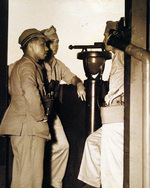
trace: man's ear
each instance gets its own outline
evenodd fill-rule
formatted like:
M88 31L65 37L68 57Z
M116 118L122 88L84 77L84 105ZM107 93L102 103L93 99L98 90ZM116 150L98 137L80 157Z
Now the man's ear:
M33 51L34 47L34 42L29 42L28 45L28 49L29 51Z

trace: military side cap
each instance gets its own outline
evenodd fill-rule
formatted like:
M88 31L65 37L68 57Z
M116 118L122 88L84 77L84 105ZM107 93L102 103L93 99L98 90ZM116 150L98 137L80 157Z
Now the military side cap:
M28 43L31 39L38 37L39 38L45 38L47 40L46 36L45 36L38 30L34 28L30 28L32 29L28 29L24 31L23 31L18 40L18 43L22 46L20 47L24 47L24 45Z
M41 32L50 40L58 39L58 36L56 32L56 28L52 25L50 28L42 30Z
M112 29L116 30L117 28L118 21L112 21L110 20L106 22L105 32L109 32L110 29Z

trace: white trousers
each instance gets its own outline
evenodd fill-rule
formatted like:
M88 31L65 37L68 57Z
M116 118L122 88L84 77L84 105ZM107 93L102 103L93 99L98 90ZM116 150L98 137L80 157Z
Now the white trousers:
M122 123L114 123L110 124L105 124L99 129L95 132L88 136L87 140L86 141L82 159L79 173L78 178L80 180L92 186L97 187L99 188L101 183L103 188L123 188L123 136L124 124Z
M25 131L23 127L23 131L21 136L11 136L11 143L14 156L13 163L12 180L11 184L11 188L42 188L43 178L43 165L44 153L45 143L45 139L34 136L30 136L26 135L26 129Z
M52 144L52 149L51 166L51 185L56 188L62 188L62 181L64 177L68 160L69 152L69 145L65 134L63 128L62 124L59 117L57 115L56 118L54 122L54 129L56 138L56 142Z
M101 175L102 187L105 188L123 188L123 155L124 135L124 123L114 123L112 124L107 124L103 125L102 130L102 134L101 161Z
M101 138L102 132L101 128L95 132L88 136L86 140L84 150L82 159L79 172L78 179L92 186L94 186L100 188L101 178Z

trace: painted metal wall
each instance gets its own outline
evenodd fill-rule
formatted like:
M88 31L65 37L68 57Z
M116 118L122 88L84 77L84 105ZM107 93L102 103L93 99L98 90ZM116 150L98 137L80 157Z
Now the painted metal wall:
M149 155L149 143L150 137L149 133L150 129L146 130L145 131L144 124L145 119L143 105L144 98L143 85L146 84L142 81L146 78L142 77L143 68L142 66L142 62L132 57L131 58L131 62L129 61L126 62L125 73L125 89L125 149L125 169L124 188L130 187L131 188L137 187L136 188L150 188L149 163L150 162ZM130 1L126 0L126 4L131 3L129 7L126 6L127 10L126 11L126 16L130 14L131 16L131 30L132 34L131 39L131 43L137 46L146 50L149 50L149 0L134 0Z

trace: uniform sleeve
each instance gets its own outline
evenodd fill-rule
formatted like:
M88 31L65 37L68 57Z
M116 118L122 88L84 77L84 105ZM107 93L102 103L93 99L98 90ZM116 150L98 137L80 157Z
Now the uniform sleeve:
M16 63L11 63L13 64L8 65L8 93L11 94L10 83L10 76L13 68L15 64Z
M114 59L113 59L111 71L109 85L109 91L107 95L106 94L107 101L112 100L118 96L123 94L124 92L124 54L120 51L118 51Z
M29 63L25 63L19 70L19 75L20 77L22 90L26 101L27 107L28 112L34 117L36 121L40 121L40 120L44 119L45 115L44 108L42 104L40 92L38 88L37 79L37 71L36 67L33 64ZM42 84L42 81L41 82Z
M71 81L74 76L77 76L75 74L70 71L70 70L65 64L58 60L59 64L60 67L61 65L61 77L63 78L60 78L68 84L68 85L71 84Z

